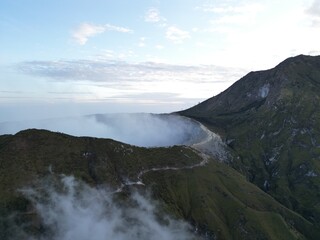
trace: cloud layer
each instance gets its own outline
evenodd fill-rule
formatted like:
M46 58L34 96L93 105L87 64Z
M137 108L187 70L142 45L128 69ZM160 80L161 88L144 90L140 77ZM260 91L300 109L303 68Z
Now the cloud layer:
M148 147L157 147L177 145L190 145L199 142L207 136L207 133L201 128L199 124L189 119L175 115L138 114L101 114L97 115L92 115L84 117L72 118L65 118L48 120L15 122L11 123L4 123L0 124L0 134L12 134L24 129L33 128L44 129L61 132L76 136L86 136L108 138L114 139L123 142L139 146Z
M20 63L16 66L20 72L41 77L47 77L57 81L80 81L103 82L118 82L116 83L127 81L139 82L144 81L154 81L158 82L163 80L172 81L192 81L200 83L203 82L214 82L234 80L235 76L241 76L243 70L211 65L190 66L186 65L176 65L152 62L130 63L123 61L93 60L79 60L69 61L61 60L59 61L29 61ZM179 34L172 33L171 37L177 41L179 41Z
M318 17L320 17L320 0L314 0L312 4L308 9L307 11L308 13Z
M69 60L47 61L24 61L13 66L17 72L27 75L22 81L27 84L26 78L30 77L30 85L37 87L41 94L33 94L26 92L19 94L10 94L6 93L2 96L19 97L23 97L28 100L37 102L40 98L54 101L97 102L107 102L136 104L136 111L147 112L141 106L157 105L158 106L168 106L166 112L181 110L192 106L224 90L245 73L245 70L211 65L186 65L168 64L156 62L140 62L136 63L117 60L100 59L94 60ZM162 112L160 111L151 109L151 112ZM106 112L104 110L96 112ZM127 110L122 110L122 112L127 112Z
M310 15L312 21L312 25L315 27L320 27L320 0L314 0L314 1L310 7L306 10L306 13Z
M81 182L77 181L72 177L64 176L58 179L50 179L39 184L33 188L27 188L20 191L25 197L31 201L37 213L41 217L41 222L47 234L38 238L33 238L30 234L26 234L21 228L17 228L15 234L17 239L28 239L65 240L75 239L80 240L104 240L108 239L119 240L146 240L150 239L159 240L182 240L195 239L187 223L175 220L167 216L160 217L157 203L137 193L132 195L129 200L130 204L115 200L115 195L104 188L93 188Z
M175 44L181 44L187 39L191 38L190 34L188 31L180 29L180 28L174 25L169 25L167 19L161 16L159 10L155 8L151 8L146 12L145 17L145 22L147 22L157 24L157 26L163 29L165 29L165 38Z

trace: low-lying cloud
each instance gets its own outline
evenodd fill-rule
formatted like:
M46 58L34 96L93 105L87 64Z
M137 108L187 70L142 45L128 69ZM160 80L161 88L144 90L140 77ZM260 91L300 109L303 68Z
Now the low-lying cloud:
M21 190L20 192L31 202L36 213L40 218L43 232L36 235L27 234L22 227L18 227L15 233L16 237L14 239L44 240L69 240L73 239L82 240L110 240L147 240L151 239L158 240L183 240L194 239L194 234L192 233L189 225L181 221L175 220L163 214L159 214L159 208L157 203L142 195L137 193L132 194L125 202L117 199L114 193L103 188L93 188L82 182L77 181L74 177L68 177L64 176L57 179L53 178L43 182L35 187Z
M35 128L61 132L76 136L89 136L94 137L109 138L130 144L146 147L157 147L177 145L190 145L198 142L205 138L207 133L201 128L199 123L187 118L175 115L162 115L142 113L140 114L101 114L70 118L64 118L36 121L29 121L5 123L0 124L0 134L13 134L24 129Z

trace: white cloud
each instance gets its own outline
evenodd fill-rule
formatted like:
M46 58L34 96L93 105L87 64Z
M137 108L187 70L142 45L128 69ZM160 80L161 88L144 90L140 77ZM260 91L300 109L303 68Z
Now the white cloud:
M260 24L259 19L259 14L266 9L266 3L257 2L251 1L240 1L236 2L228 1L224 1L211 4L206 4L196 8L211 18L208 22L212 25L210 26L204 27L199 31L207 33L220 33L224 34L229 31L234 31L237 27L237 30L241 30L241 27L249 27Z
M123 27L115 26L110 24L106 24L104 25L105 31L113 31L125 33L131 33L134 32L130 29Z
M145 37L141 37L139 40L139 42L138 46L141 47L145 47L146 45L145 40L147 39Z
M30 201L34 208L35 213L39 216L41 226L47 231L45 234L41 233L35 237L30 231L25 233L23 224L14 227L14 239L37 239L60 240L67 240L71 239L84 240L90 239L95 240L103 240L107 239L120 240L128 239L137 240L145 240L149 239L160 240L164 239L171 240L190 240L196 238L190 225L185 222L174 219L165 214L161 214L161 208L159 203L140 194L134 193L129 195L127 201L116 201L116 195L111 190L107 191L105 186L98 188L94 188L80 181L71 176L64 176L54 177L50 177L36 183L34 187L25 188L20 190L24 197Z
M202 10L205 12L211 12L215 14L214 19L210 21L212 22L210 23L219 24L237 24L235 25L243 24L247 24L254 23L257 16L259 12L261 12L264 8L264 6L260 3L247 3L243 4L239 3L239 5L229 5L223 4L225 5L203 8Z
M260 11L262 7L263 6L259 3L248 3L242 4L241 2L237 5L224 3L220 5L214 4L216 5L205 5L197 9L200 9L205 12L210 12L218 14L232 13L233 14L242 14L247 13Z
M190 36L189 32L182 30L175 26L168 26L167 21L167 19L161 16L159 10L155 8L150 8L147 12L145 16L145 22L156 23L159 27L167 29L166 30L165 35L167 39L173 42L174 43L182 43L185 39L190 38ZM155 47L159 49L162 47Z
M264 1L245 0L236 2L232 1L218 1L213 5L208 5L198 8L210 21L208 25L204 25L198 32L208 34L208 38L212 37L214 43L215 38L222 39L223 45L217 44L220 48L215 48L213 53L207 57L208 61L225 66L241 67L252 70L259 70L273 67L281 61L290 56L301 54L308 54L310 50L319 51L320 30L314 28L320 26L320 9L320 0L302 1L300 0L294 1L290 4L284 2L278 3L272 1L268 2ZM203 54L199 57L205 57L207 54Z
M99 55L95 56L95 58L102 59L114 59L116 55L116 54L113 50L107 49L105 50L101 50L101 53Z
M182 30L177 27L173 26L171 26L167 28L166 34L166 38L174 43L179 44L181 43L185 40L189 38L190 38L190 36L189 32Z
M314 16L320 17L320 0L314 0L313 4L310 6L311 7L307 9L307 13L308 13Z
M320 19L314 19L312 22L312 26L317 28L320 27Z
M161 14L159 12L156 8L151 8L146 12L145 17L145 21L147 22L151 22L156 23L161 21L165 19L159 15Z
M102 26L94 25L86 23L83 23L74 31L72 36L73 38L78 44L83 45L88 41L88 38L92 37L105 31L105 28Z
M167 19L165 17L161 16L159 10L155 8L150 8L146 13L144 18L145 22L154 23L161 27L166 27L167 25Z
M314 0L313 4L306 10L306 12L310 17L312 22L312 26L315 27L320 27L320 0Z
M116 26L110 24L100 25L96 25L87 23L83 23L73 32L72 36L76 43L82 45L86 44L89 38L102 33L106 31L113 31L125 33L129 33L133 31L127 28Z

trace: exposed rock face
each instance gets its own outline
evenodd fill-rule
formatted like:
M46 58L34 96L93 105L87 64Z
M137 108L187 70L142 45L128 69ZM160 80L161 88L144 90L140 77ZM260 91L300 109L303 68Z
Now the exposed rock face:
M220 94L203 102L196 106L180 113L180 114L194 118L221 133L225 141L235 152L238 156L231 165L238 170L246 175L248 179L269 193L286 206L298 212L311 221L316 223L320 222L320 138L320 56L315 57L302 55L285 60L273 69L256 72L251 72Z

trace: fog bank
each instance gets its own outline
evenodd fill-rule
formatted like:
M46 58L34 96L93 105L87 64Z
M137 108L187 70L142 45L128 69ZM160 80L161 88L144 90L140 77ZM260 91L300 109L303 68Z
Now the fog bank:
M44 129L61 132L76 136L87 136L105 138L109 138L130 144L146 147L156 147L178 145L191 145L200 141L208 135L200 126L200 124L190 119L176 115L162 114L152 114L142 113L140 114L100 114L69 118L62 118L34 121L14 122L0 123L0 134L14 134L19 131L30 128Z
M15 240L20 238L32 240L39 239L44 240L69 240L73 239L82 240L130 240L147 240L151 239L158 240L183 240L194 239L194 236L190 229L189 225L181 221L175 220L167 216L159 217L158 204L148 198L137 193L131 195L126 203L115 200L114 193L103 188L93 188L82 182L77 181L72 177L63 176L61 178L43 182L34 187L21 190L20 191L26 198L30 200L41 220L41 224L45 230L41 235L32 235L28 234L24 231L22 226L18 227L15 232Z

